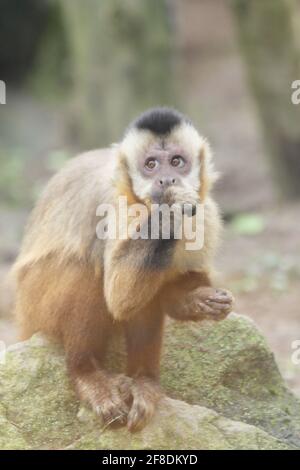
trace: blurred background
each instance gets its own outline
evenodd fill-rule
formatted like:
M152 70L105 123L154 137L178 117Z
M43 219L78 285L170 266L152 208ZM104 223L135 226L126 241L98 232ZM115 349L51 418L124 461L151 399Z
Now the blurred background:
M81 150L105 146L120 139L128 122L148 106L171 105L190 115L199 129L210 141L214 150L216 165L223 175L214 190L226 223L223 244L217 260L222 284L233 291L237 299L235 311L252 317L265 335L276 356L282 372L293 389L300 394L300 365L293 365L291 359L293 341L300 339L300 107L291 103L292 82L300 78L300 0L0 0L0 79L6 83L6 104L0 104L0 339L8 344L16 341L16 330L12 317L12 291L6 276L17 254L27 216L46 181L69 158Z

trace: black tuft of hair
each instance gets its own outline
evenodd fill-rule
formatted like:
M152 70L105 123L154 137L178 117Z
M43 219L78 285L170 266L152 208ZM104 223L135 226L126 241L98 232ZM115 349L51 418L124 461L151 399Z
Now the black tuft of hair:
M157 108L153 108L146 111L142 114L134 121L130 127L134 127L141 130L148 130L154 134L160 136L168 134L173 131L172 130L183 122L187 122L191 123L189 119L185 116L174 109L166 107L159 107Z

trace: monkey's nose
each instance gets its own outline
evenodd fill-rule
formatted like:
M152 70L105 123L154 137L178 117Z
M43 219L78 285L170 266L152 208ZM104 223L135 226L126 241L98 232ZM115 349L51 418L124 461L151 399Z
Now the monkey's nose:
M176 180L175 178L167 177L160 177L157 182L158 184L161 189L165 189L170 186L176 184Z

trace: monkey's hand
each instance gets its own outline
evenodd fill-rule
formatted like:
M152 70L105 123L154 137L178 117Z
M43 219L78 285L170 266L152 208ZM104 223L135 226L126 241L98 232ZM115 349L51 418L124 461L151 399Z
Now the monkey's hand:
M209 287L200 287L182 296L180 302L176 302L176 305L168 305L167 314L172 317L179 320L192 320L196 321L207 320L213 320L218 321L223 319L232 311L234 299L231 293L224 289Z
M200 202L198 193L195 191L181 187L171 187L166 191L163 202L180 210L178 211L188 216L193 216L196 212L197 206Z

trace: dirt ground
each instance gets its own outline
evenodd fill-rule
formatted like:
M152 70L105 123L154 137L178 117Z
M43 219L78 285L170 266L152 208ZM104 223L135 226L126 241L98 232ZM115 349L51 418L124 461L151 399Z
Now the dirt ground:
M236 300L235 310L252 318L265 336L276 357L282 373L291 387L296 393L300 395L300 366L292 363L291 356L294 351L292 347L292 342L300 339L300 226L299 222L300 204L290 204L265 213L263 217L265 225L260 234L246 236L234 233L230 226L226 227L223 247L220 251L219 266L226 286L234 292Z

